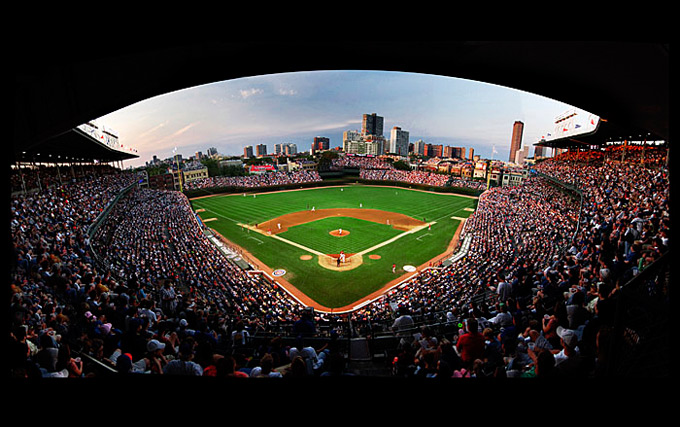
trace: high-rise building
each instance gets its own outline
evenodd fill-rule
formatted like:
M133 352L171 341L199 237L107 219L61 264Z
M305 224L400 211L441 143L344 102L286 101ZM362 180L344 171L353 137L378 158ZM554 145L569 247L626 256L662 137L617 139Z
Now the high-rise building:
M509 158L509 162L515 162L516 154L520 149L522 141L523 128L524 124L520 121L516 121L513 126L513 130L510 149Z
M515 158L513 161L517 164L519 165L523 164L527 157L528 157L529 151L529 147L525 145L522 149L518 150L517 150Z
M408 156L409 138L409 132L402 129L398 127L394 127L391 131L390 143L389 152L403 156Z
M443 154L443 145L426 144L425 147L425 151L424 155L427 157L437 157L441 158Z
M469 158L471 161L474 157L474 148L472 147L470 147L469 156Z
M291 156L295 154L297 154L297 145L294 143L285 143L287 144L282 144L282 149L283 153L287 156Z
M420 139L413 144L413 153L417 155L425 155L425 149L426 143L422 140Z
M464 147L457 147L445 146L443 150L443 157L446 158L458 158L463 159L465 158L466 148Z
M323 137L317 136L316 138L315 136L312 145L312 147L314 151L319 150L328 150L330 147L330 141L328 137Z
M369 141L361 139L362 140L348 140L344 141L344 146L343 148L346 153L355 154L365 154L377 156L383 154L381 151L382 146L379 141Z
M252 158L253 156L253 147L251 146L247 146L245 147L244 148L244 152L243 157L246 158Z
M383 136L383 130L384 118L374 113L370 114L364 114L362 120L362 136L370 135Z
M265 144L258 144L256 147L256 154L258 157L267 155L267 149Z

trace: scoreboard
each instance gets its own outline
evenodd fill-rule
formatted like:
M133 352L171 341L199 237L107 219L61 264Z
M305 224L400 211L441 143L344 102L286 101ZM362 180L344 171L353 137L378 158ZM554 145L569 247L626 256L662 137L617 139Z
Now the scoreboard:
M588 134L596 131L600 122L599 116L575 109L571 109L556 117L554 123L553 128L544 138L546 141L574 136L582 134Z

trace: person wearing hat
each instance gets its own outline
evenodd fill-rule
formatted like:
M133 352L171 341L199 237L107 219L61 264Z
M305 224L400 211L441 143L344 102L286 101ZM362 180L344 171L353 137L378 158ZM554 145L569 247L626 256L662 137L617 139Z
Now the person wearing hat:
M132 358L128 353L120 354L117 358L115 362L116 369L119 374L124 375L128 374L133 373Z
M569 377L585 376L587 372L585 361L581 355L578 346L579 338L574 330L565 328L561 326L557 328L557 334L560 338L562 349L554 354L555 362L555 367L561 375Z
M149 370L151 374L163 374L163 369L168 362L164 355L165 344L156 339L152 339L147 342L147 353L146 357L148 361L147 365Z

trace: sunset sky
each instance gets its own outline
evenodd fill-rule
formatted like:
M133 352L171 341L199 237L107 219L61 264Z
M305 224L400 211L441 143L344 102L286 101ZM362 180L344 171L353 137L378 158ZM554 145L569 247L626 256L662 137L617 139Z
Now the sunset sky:
M135 147L140 158L125 162L125 167L142 165L155 155L162 159L171 156L174 148L186 158L198 151L206 152L209 147L214 147L223 155L242 155L244 146L265 143L270 153L277 143L296 143L299 151L308 151L314 136L330 137L331 147L342 146L342 132L349 130L360 130L362 115L374 113L384 118L384 135L389 138L390 130L396 126L409 132L409 142L421 139L427 143L471 147L482 157L507 160L513 124L518 120L524 122L523 144L531 146L529 153L533 156L533 144L550 131L555 117L575 107L534 94L490 84L455 78L412 73L369 71L318 71L267 75L236 79L189 88L148 99L101 117L97 121L116 132L122 145Z

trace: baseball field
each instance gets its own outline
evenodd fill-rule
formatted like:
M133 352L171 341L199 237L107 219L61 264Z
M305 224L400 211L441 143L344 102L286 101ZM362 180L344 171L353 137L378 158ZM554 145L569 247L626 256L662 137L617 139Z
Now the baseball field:
M452 242L458 228L476 207L477 198L444 193L435 193L402 188L358 185L341 186L266 193L221 195L192 199L192 206L203 222L233 246L239 247L248 259L309 305L321 310L348 310L368 297L372 298L384 291L388 285L413 273L414 268L423 268L443 254L450 254Z

